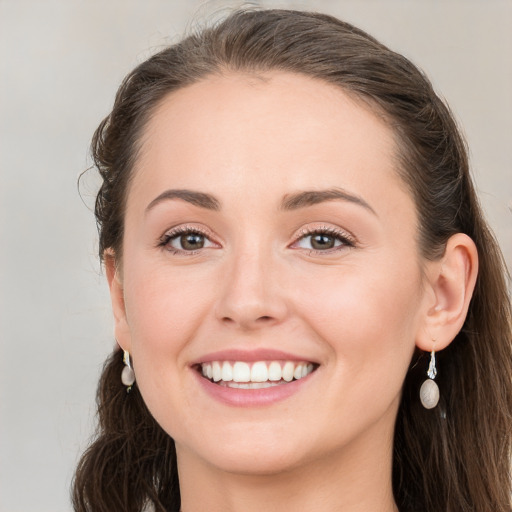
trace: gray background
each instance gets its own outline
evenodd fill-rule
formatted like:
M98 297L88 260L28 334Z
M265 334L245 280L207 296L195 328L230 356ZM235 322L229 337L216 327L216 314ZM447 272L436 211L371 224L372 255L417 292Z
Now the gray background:
M55 512L71 510L67 493L77 459L93 430L95 388L102 362L113 345L111 316L106 284L96 259L97 240L91 207L98 180L90 172L82 184L83 204L75 188L78 174L90 165L87 145L96 126L109 109L119 82L132 67L191 26L193 20L203 20L230 2L211 2L204 8L198 1L51 1L0 0L0 512ZM331 13L357 24L422 67L453 108L468 137L475 178L485 210L501 244L510 268L512 255L512 2L491 0L319 1L260 2L265 5L311 8Z

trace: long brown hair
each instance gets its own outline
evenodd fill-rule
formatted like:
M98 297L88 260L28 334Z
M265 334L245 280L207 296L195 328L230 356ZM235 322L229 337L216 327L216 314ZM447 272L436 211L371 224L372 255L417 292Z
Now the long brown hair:
M419 404L418 391L428 364L425 354L415 353L406 378L395 428L393 471L394 497L401 511L449 512L462 511L511 512L510 458L511 454L512 390L511 309L507 293L505 265L497 245L484 220L470 177L466 147L448 108L435 93L429 81L409 60L390 50L359 29L327 15L285 10L237 11L218 24L190 36L146 60L125 78L116 96L113 110L98 127L92 142L93 160L103 179L96 201L96 217L100 235L99 256L112 249L119 264L122 255L123 221L127 189L145 125L165 95L212 75L228 71L260 72L278 70L302 74L334 84L370 104L394 129L398 150L397 170L415 199L419 222L419 244L423 257L433 260L441 256L449 236L461 231L474 239L479 255L479 276L464 326L450 346L438 354L440 405L429 412ZM105 365L98 391L99 428L95 439L80 461L74 481L73 500L75 511L141 511L150 503L156 511L179 511L180 500L174 443L150 415L135 385L129 395L121 382L122 354L116 349Z

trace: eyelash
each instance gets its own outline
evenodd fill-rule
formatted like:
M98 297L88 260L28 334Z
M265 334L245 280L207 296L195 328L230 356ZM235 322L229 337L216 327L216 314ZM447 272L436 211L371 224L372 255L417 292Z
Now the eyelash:
M210 237L212 236L207 232L200 229L200 228L188 226L179 226L167 232L162 236L158 244L158 246L165 249L174 255L178 255L191 256L197 254L202 248L195 250L185 250L173 248L170 244L171 241L183 235L199 235L211 242Z
M316 235L325 235L341 242L341 244L332 248L322 250L314 249L307 249L309 255L321 255L330 254L345 249L355 247L356 243L352 236L344 231L332 227L324 226L319 228L303 229L300 231L299 235L290 247L297 245L302 240L308 237L312 237ZM189 250L177 249L169 245L171 241L183 235L199 235L203 237L211 243L216 244L210 240L211 234L196 227L186 226L179 226L164 234L159 241L158 246L164 248L172 254L176 255L191 256L199 253L203 248L195 250Z
M312 237L316 235L325 235L341 242L341 244L332 248L323 250L313 249L308 249L308 255L325 255L355 247L356 243L353 237L346 232L337 228L325 226L321 227L308 229L307 228L300 230L300 235L292 245L297 245L302 240L308 237Z

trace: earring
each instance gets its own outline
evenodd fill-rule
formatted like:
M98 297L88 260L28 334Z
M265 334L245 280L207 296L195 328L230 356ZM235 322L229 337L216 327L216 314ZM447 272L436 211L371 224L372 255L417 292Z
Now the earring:
M440 396L439 388L437 384L434 380L437 374L435 355L435 351L432 349L429 367L427 373L429 378L424 381L420 389L420 400L425 409L430 409L434 408L438 404Z
M129 393L135 381L135 374L131 365L130 360L130 355L128 351L124 350L123 363L124 361L125 366L122 371L121 376L121 380L123 385L127 386L127 393Z

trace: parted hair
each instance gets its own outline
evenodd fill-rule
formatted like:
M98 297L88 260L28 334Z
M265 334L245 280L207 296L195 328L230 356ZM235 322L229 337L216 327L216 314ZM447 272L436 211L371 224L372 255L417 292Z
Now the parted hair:
M435 410L424 410L417 397L428 365L428 354L415 352L404 385L394 433L393 492L400 512L512 512L510 475L512 408L511 306L507 290L507 273L500 250L483 217L470 176L466 145L448 108L434 91L430 81L407 58L395 53L358 28L330 16L316 13L274 9L235 11L226 18L169 46L136 67L121 83L111 113L99 124L92 141L93 161L103 180L96 201L95 213L99 232L99 257L111 250L121 266L125 203L144 128L163 99L170 93L211 76L231 72L263 73L275 70L301 74L335 85L367 104L388 122L395 136L397 150L396 169L415 201L418 219L418 246L423 257L432 260L442 257L448 238L456 233L465 233L475 241L479 257L479 274L465 323L453 342L437 355L441 398ZM174 441L154 420L135 385L129 394L121 383L122 353L118 347L106 361L97 392L98 420L97 434L79 462L73 485L73 504L76 512L140 512L148 508L160 512L177 512L181 507Z

